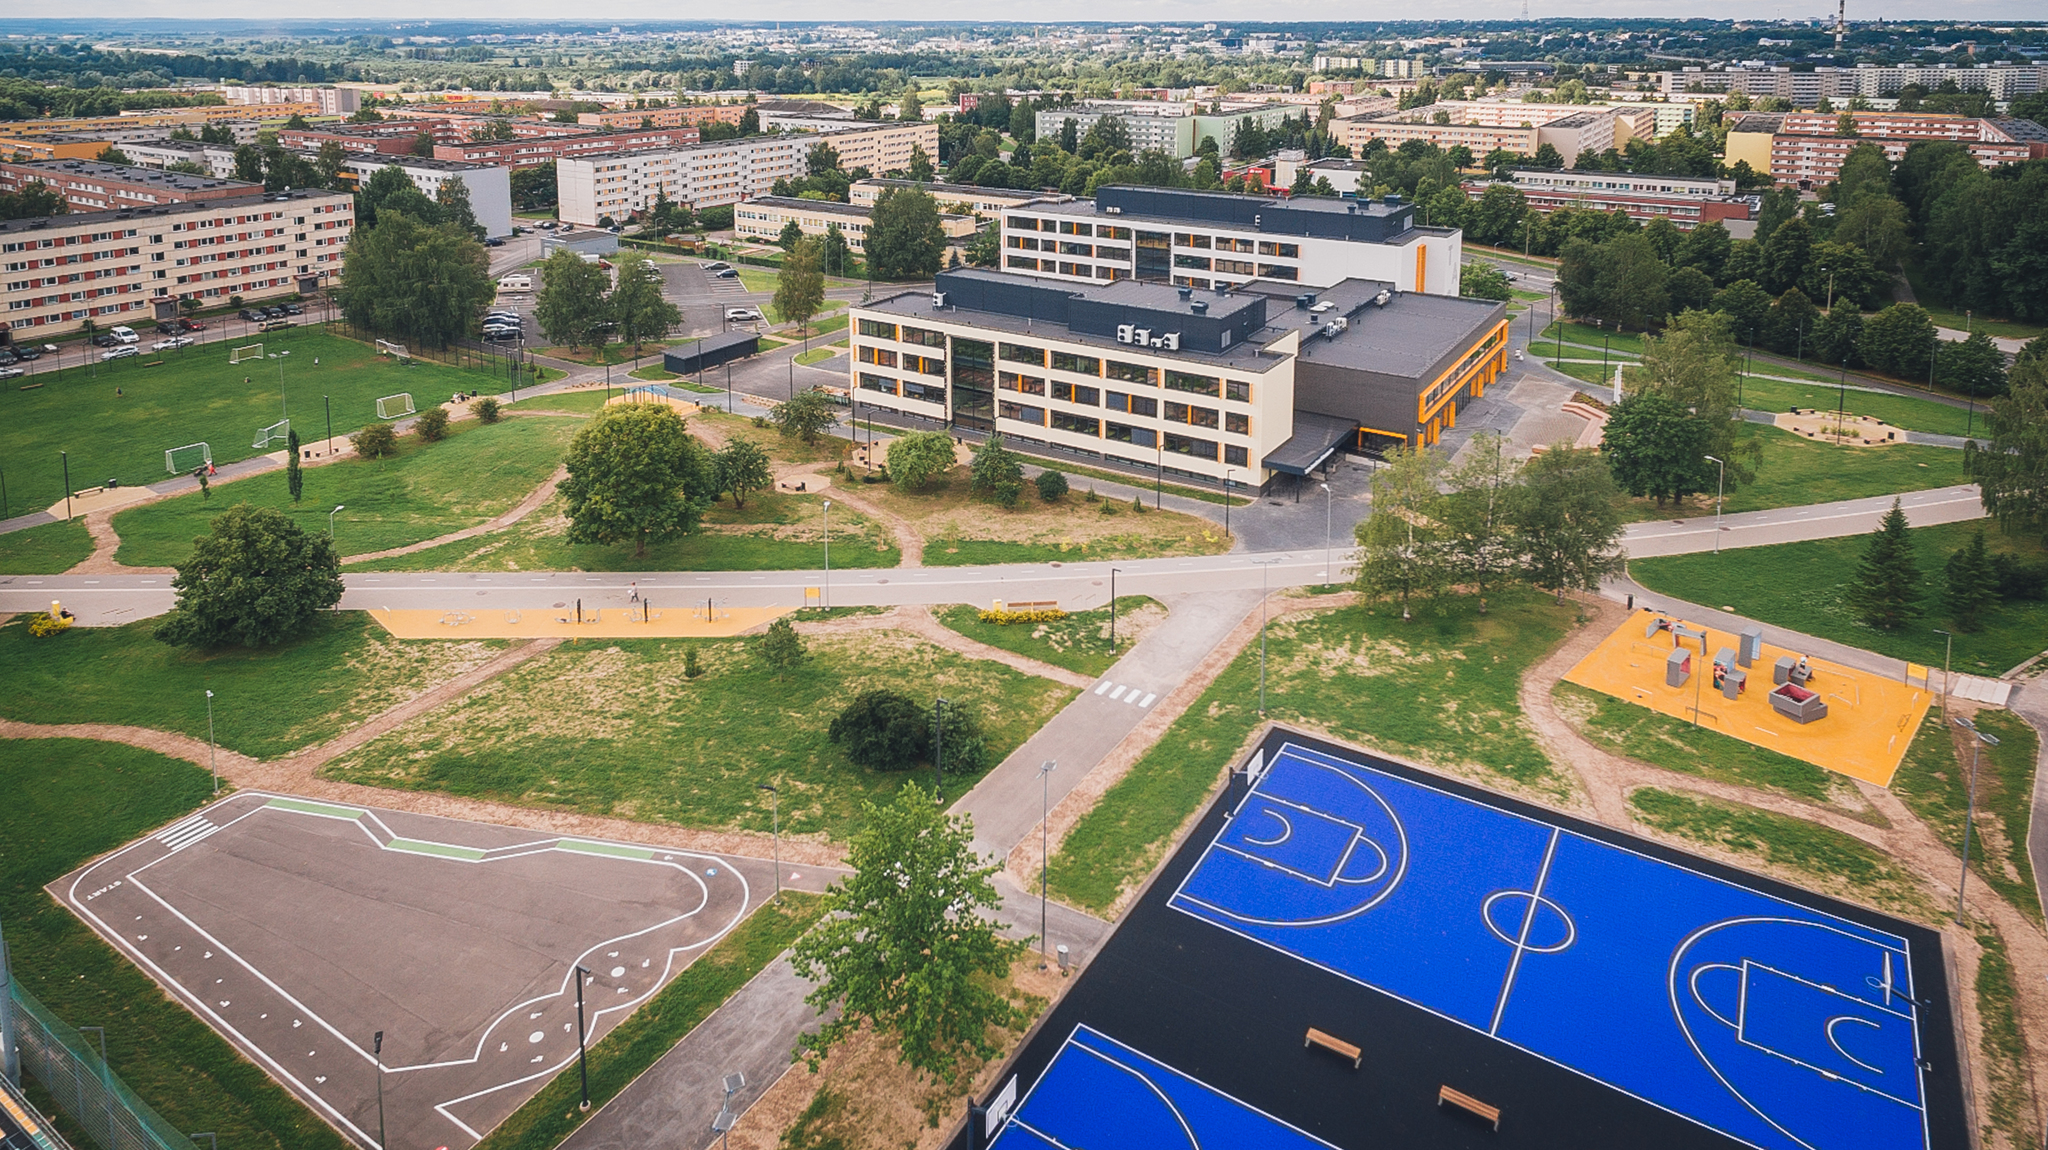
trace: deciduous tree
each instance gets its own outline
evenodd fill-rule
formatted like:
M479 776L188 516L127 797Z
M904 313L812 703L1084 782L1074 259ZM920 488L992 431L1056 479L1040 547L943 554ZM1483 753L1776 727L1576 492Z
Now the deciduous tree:
M886 464L892 480L911 489L921 489L951 469L955 464L954 446L950 437L942 432L911 432L899 436L888 445Z
M820 259L820 246L814 238L802 237L791 249L781 265L773 301L775 307L784 319L803 325L821 309L824 299L824 283Z
M775 673L779 681L785 674L801 665L808 656L807 647L786 616L775 620L754 644L755 655Z
M1358 587L1369 598L1399 597L1404 619L1409 617L1412 596L1435 596L1446 587L1452 572L1443 537L1446 533L1438 515L1443 498L1440 489L1446 462L1442 454L1419 447L1401 448L1390 454L1386 465L1374 473L1372 513L1354 529L1359 549Z
M905 694L884 687L863 692L835 717L828 730L828 738L844 750L849 761L858 766L880 770L908 770L927 760L929 754L930 716L925 705Z
M1623 528L1615 497L1617 493L1607 467L1595 452L1560 444L1526 464L1510 512L1525 557L1525 576L1537 586L1554 590L1560 603L1565 590L1596 591L1603 577L1622 571L1626 558L1619 545Z
M344 314L352 323L382 333L437 346L472 334L478 313L494 299L495 291L485 247L453 226L427 224L399 210L381 211L375 228L356 230L343 258L343 283L337 290Z
M621 340L632 344L637 358L643 343L663 336L682 320L680 309L664 297L658 272L645 252L630 250L621 254L616 265L616 283L607 298L607 310Z
M154 631L157 639L175 645L205 647L236 645L252 647L274 646L298 635L317 614L337 604L344 590L333 542L324 535L309 535L280 510L238 505L214 519L208 534L195 540L191 556L179 566L172 585L177 594L175 608Z
M770 418L784 436L800 438L806 444L813 443L839 421L830 396L820 389L814 387L799 393L787 401L775 406L770 413Z
M1666 397L1701 421L1702 451L1725 460L1730 487L1753 482L1762 457L1761 445L1746 422L1738 418L1739 355L1726 317L1714 312L1688 311L1674 318L1661 336L1645 337L1641 367L1628 368L1624 374L1629 392L1649 391Z
M718 487L733 497L735 509L741 508L746 494L752 491L763 489L773 482L768 454L757 445L746 439L735 437L715 457L715 471Z
M1023 488L1023 466L1020 458L1004 446L1000 433L992 434L975 450L970 465L970 490L1006 508L1016 505Z
M889 189L882 192L874 206L865 243L866 256L875 278L888 280L929 278L940 269L946 242L934 197L918 189ZM1113 122L1113 117L1105 117L1097 124Z
M1983 505L2006 529L2036 532L2048 531L2048 357L2023 358L2012 371L2008 393L1992 402L1986 420L1991 442L1981 448L1972 443L1965 446L1965 472L1979 485Z
M551 342L573 348L603 346L611 319L606 294L609 283L605 271L568 248L560 248L541 267L543 286L537 297L534 316L542 331Z
M648 545L691 532L715 494L715 478L709 458L674 410L665 405L633 403L603 409L572 441L565 463L569 475L559 487L567 502L571 543L634 544L636 556L645 556Z

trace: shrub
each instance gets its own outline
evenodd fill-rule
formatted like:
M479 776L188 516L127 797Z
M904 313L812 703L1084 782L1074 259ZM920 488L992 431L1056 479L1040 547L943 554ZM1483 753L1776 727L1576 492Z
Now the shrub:
M1036 478L1035 482L1040 498L1046 502L1055 502L1063 498L1069 491L1069 484L1064 473L1049 469L1041 472Z
M28 625L28 631L31 636L40 638L54 635L69 629L74 621L70 616L57 617L46 612L33 615Z
M350 441L359 455L365 458L377 458L397 455L399 441L390 423L371 423L351 437Z
M844 749L849 760L857 766L880 770L908 770L927 758L929 751L930 717L924 705L906 694L888 689L874 689L860 694L831 722L827 737Z
M499 400L492 396L484 396L471 404L471 409L481 423L490 424L497 422L501 417L501 405Z
M1134 496L1131 508L1133 513L1143 515L1146 511L1141 496Z
M777 618L755 644L756 654L780 679L784 673L799 666L807 657L806 646L787 618Z
M414 429L420 441L431 443L446 438L449 420L448 413L444 407L434 406L419 413L415 420Z
M702 670L698 648L693 646L686 648L684 654L684 673L687 678L693 679L702 675Z
M1021 610L993 609L982 611L979 616L981 622L999 625L1032 624L1055 622L1063 619L1068 615L1064 610L1055 608Z

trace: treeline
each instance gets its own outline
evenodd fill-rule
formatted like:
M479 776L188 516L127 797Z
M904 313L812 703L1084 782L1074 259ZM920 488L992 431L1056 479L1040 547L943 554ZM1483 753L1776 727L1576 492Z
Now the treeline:
M324 83L350 78L350 65L293 58L251 59L222 54L206 55L186 53L172 55L101 50L85 46L62 45L52 46L0 46L0 75L67 84L82 76L116 77L142 72L170 79L234 80L272 84ZM78 86L95 86L96 81Z
M217 93L186 93L160 90L124 91L115 86L89 87L59 87L0 74L0 121L118 115L122 111L218 105L224 102ZM142 78L144 83L169 83L168 79L150 76ZM126 77L119 82L126 84L136 77Z

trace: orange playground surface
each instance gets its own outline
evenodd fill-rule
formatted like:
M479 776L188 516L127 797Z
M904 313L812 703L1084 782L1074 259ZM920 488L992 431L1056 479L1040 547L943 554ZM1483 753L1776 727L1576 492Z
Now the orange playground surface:
M1634 613L1564 677L1568 681L1689 722L1694 720L1696 699L1700 726L1875 785L1888 786L1934 696L1928 689L1814 658L1808 660L1812 674L1804 689L1810 697L1772 702L1774 667L1782 656L1798 661L1802 653L1763 642L1760 655L1744 668L1732 658L1740 649L1740 636L1645 610ZM1714 660L1725 651L1732 667L1747 673L1747 687L1731 700L1716 682ZM1689 669L1674 669L1684 680L1681 686L1667 683L1667 666L1675 648L1689 651ZM1657 625L1660 618L1678 625L1678 631Z

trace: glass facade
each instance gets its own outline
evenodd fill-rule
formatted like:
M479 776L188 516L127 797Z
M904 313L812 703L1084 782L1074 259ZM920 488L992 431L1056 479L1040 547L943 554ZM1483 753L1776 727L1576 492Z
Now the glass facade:
M957 425L983 431L994 431L996 378L994 366L994 344L988 341L971 340L955 337L952 341L953 418Z

